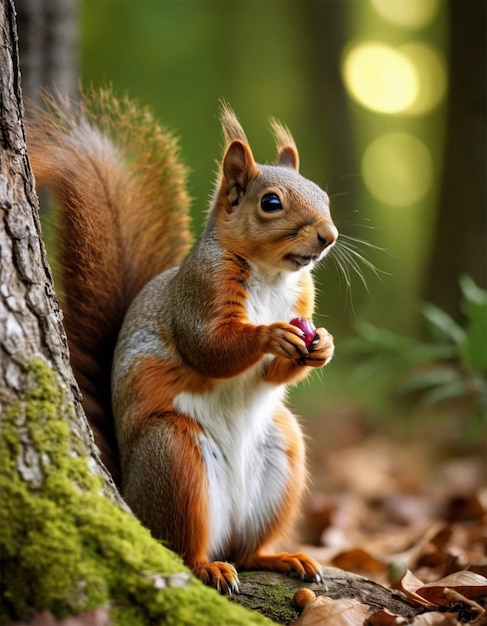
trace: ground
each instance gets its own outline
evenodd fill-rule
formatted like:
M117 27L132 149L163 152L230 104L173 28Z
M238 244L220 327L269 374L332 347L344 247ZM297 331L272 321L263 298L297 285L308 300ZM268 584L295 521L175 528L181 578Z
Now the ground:
M357 573L390 587L401 588L401 579L409 569L419 581L406 576L402 584L406 591L453 575L448 584L457 588L476 587L465 593L473 602L487 593L482 577L487 577L487 510L485 428L472 435L453 410L423 413L414 407L385 419L352 405L338 403L317 412L303 424L308 434L309 464L312 486L306 501L301 536L304 549L318 560ZM451 599L445 606L458 607L459 619L479 624L484 617L476 607L467 608ZM457 624L453 621L437 623Z

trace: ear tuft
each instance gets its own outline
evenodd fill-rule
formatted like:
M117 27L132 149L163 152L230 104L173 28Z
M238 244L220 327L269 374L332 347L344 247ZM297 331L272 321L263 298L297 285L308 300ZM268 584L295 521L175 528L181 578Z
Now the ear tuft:
M299 172L299 154L294 140L288 128L282 124L277 119L271 119L271 124L275 137L278 154L277 161L277 165L291 168Z
M234 112L228 104L222 101L220 104L220 113L219 118L227 147L232 141L239 141L248 145L248 141L244 131Z

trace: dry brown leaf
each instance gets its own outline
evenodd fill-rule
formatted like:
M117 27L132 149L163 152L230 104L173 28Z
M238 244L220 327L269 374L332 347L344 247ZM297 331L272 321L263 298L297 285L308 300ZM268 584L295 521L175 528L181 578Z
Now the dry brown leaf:
M435 611L433 612L428 612L420 615L415 618L411 626L462 626L461 622L457 618L459 614L453 613L442 613Z
M451 525L443 524L439 523L436 527L434 532L431 532L428 538L430 543L440 549L445 547L452 536L453 532Z
M388 610L384 609L374 613L364 622L364 626L401 626L409 624L409 622L407 618L392 613Z
M361 572L367 572L371 573L378 572L382 572L386 570L386 565L377 559L367 551L361 548L354 548L337 554L332 560L332 565L348 571Z
M485 623L484 617L486 612L484 608L474 600L467 598L456 590L445 587L444 592L445 597L450 601L452 606L460 604L462 605L462 616L469 614L474 618L470 620L473 624L481 622Z
M306 605L302 615L294 624L296 626L363 626L364 621L370 612L369 607L354 599L347 598L343 599L335 600L323 595Z
M486 552L487 542L487 524L474 522L465 524L456 524L452 526L453 530L453 534L447 549L449 560L442 575L445 576L454 572L464 570L472 571L487 578L487 556Z
M482 576L471 571L460 571L449 575L437 581L425 584L419 587L415 590L417 594L429 601L439 605L447 605L451 602L444 595L444 589L451 589L460 593L466 598L470 600L475 600L483 596L487 595L487 579Z
M302 532L304 541L315 545L319 545L321 536L324 530L330 525L331 517L337 506L335 499L323 494L312 494L308 499L306 503L304 512L305 522Z
M469 520L481 520L484 516L486 512L480 498L480 494L470 494L468 495L454 496L449 499L447 510L447 517L449 521L453 522Z
M399 589L402 591L410 598L427 608L435 608L437 605L429 601L422 596L417 593L417 589L424 587L424 583L418 578L408 569L401 580L399 584Z

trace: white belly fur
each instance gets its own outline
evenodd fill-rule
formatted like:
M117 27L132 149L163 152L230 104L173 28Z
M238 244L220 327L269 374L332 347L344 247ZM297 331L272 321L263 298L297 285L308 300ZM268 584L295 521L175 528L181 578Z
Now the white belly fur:
M200 441L208 476L210 528L210 557L214 559L222 558L230 538L238 537L245 546L245 538L256 535L278 508L288 479L289 467L282 434L272 421L275 410L284 397L285 387L272 385L262 381L261 371L265 360L274 358L268 354L256 365L232 379L219 380L212 390L200 395L183 392L175 398L175 405L178 410L194 419L203 427L204 433ZM271 282L257 280L249 287L247 309L249 321L256 324L289 321L295 314L293 307L296 297L298 273L277 278Z
M256 536L279 505L288 476L289 469L283 440L280 432L273 424L274 409L282 397L285 389L257 381L255 368L229 381L220 381L212 391L199 395L184 392L176 397L175 404L178 410L196 420L204 429L200 443L207 470L209 503L211 559L222 558L225 553L230 537L238 537L245 545L245 537Z

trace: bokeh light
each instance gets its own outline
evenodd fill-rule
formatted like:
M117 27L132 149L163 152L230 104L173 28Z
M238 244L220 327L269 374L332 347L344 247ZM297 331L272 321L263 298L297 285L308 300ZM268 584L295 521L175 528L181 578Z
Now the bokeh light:
M406 28L417 29L422 28L431 22L438 12L439 8L439 0L370 0L373 7L382 18L390 22Z
M425 144L411 134L400 132L381 135L373 140L367 147L362 158L362 172L367 189L378 199L385 204L398 207L412 205L422 200L432 187L433 179L433 167L431 155Z
M413 42L401 46L398 50L407 57L415 69L418 85L416 97L404 112L411 115L420 115L428 113L434 109L445 97L447 89L447 71L445 59L434 47L428 44L417 42Z
M395 114L421 115L429 112L437 106L445 96L447 87L447 73L445 60L433 46L419 42L412 42L395 48L384 43L373 41L363 41L351 45L344 54L342 65L343 78L347 89L353 98L363 106L378 113Z
M418 81L417 74L413 65L406 55L392 47L380 42L371 41L352 44L345 53L342 65L343 78L348 91L359 103L368 108L381 113L396 113L406 110L415 100L418 93Z

